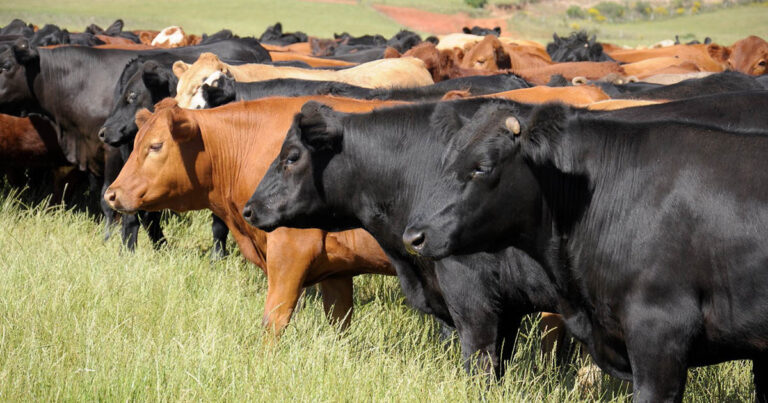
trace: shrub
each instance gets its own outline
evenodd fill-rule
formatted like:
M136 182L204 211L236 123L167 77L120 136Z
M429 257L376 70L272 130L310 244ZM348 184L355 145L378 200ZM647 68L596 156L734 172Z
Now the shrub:
M621 19L625 16L626 12L626 8L622 5L614 2L601 2L594 7L606 18L612 20L617 20Z
M487 0L464 0L465 3L471 7L476 8L481 8L485 6L487 2Z
M663 16L667 16L669 13L666 7L660 6L655 8L654 7L653 13L656 15Z
M566 14L569 18L576 19L582 19L586 18L586 14L582 8L576 5L572 5L566 10Z
M635 5L634 10L639 14L646 17L651 15L652 13L652 8L650 3L645 1L638 1Z

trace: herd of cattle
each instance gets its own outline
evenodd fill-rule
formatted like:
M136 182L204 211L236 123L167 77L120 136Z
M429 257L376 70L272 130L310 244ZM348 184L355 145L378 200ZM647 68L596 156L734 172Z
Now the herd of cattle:
M680 401L689 367L737 359L752 359L757 401L768 401L768 107L768 42L752 35L729 46L696 43L639 49L622 48L576 33L547 44L501 37L498 31L476 28L438 38L402 31L393 37L337 35L334 39L320 39L272 26L259 38L239 38L227 30L197 38L176 27L158 31L124 31L120 20L105 30L93 24L80 34L49 25L39 28L16 19L0 31L0 167L12 183L41 170L53 177L54 200L62 200L64 186L84 171L105 215L107 237L119 210L124 244L133 250L141 224L156 245L165 242L158 212L209 209L213 214L214 255L222 255L230 231L245 258L263 269L269 281L263 324L277 335L288 323L304 287L319 283L326 314L347 326L353 303L352 276L367 273L397 275L409 304L458 332L467 366L502 376L523 316L541 311L547 351L564 342L565 328L607 373L632 382L636 401Z

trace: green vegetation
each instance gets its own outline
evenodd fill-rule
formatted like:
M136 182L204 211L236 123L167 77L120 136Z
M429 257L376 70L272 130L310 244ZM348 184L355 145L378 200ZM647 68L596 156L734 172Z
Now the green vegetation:
M135 0L69 0L65 2L49 0L31 0L27 1L0 1L0 25L4 25L15 17L38 24L53 23L73 30L82 31L89 23L96 23L105 27L118 18L123 18L127 29L160 29L172 25L180 25L190 33L212 33L226 27L241 35L260 35L266 27L278 21L282 22L285 30L292 31L300 30L312 35L331 37L334 32L347 31L356 35L375 33L391 36L401 28L398 24L366 5L353 5L292 0L273 1L269 0L235 0L223 2L215 2L203 0L171 0L167 1Z
M715 42L724 45L729 45L738 40L750 35L756 35L764 38L768 37L768 3L747 5L699 13L695 15L687 15L655 21L645 20L617 23L601 23L590 20L560 19L547 15L539 15L532 13L518 13L509 22L510 29L524 37L545 42L551 41L553 31L565 36L574 30L585 29L591 34L596 34L599 41L631 46L650 45L664 39L674 39L675 34L686 40L697 39L701 41L708 36Z
M121 252L118 238L102 242L102 225L87 214L39 205L0 186L0 288L0 398L4 401L182 400L277 401L371 401L570 401L589 400L627 401L626 386L607 377L589 393L573 390L577 371L586 365L586 359L576 359L558 368L539 354L539 336L534 317L527 321L508 375L498 384L489 384L486 378L464 374L458 341L441 342L435 321L407 308L395 277L361 276L355 280L355 311L351 327L342 334L327 324L318 296L311 288L281 340L272 343L260 325L267 284L262 272L242 259L234 246L231 257L212 265L206 251L210 245L209 214L199 212L166 217L164 228L170 243L159 250L151 249L143 232L135 254ZM749 401L752 388L750 363L734 362L715 367L691 370L687 398L697 401Z
M487 0L464 0L466 4L473 8L480 8L484 7L487 3Z

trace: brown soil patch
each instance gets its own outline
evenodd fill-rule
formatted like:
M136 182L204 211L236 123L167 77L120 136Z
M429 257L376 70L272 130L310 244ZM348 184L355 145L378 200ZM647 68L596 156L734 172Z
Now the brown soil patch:
M373 5L372 7L386 16L411 29L434 34L447 34L461 32L463 27L472 27L476 25L482 27L491 29L497 26L501 27L503 36L507 31L507 26L505 18L486 18L478 19L472 18L464 13L449 15L429 12L411 8L380 5Z

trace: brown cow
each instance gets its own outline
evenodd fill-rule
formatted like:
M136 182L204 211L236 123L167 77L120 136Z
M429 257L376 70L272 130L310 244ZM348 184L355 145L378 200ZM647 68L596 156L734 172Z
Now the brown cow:
M320 284L325 309L331 318L348 325L352 302L352 277L362 273L395 274L388 260L374 239L363 230L328 233L320 230L283 228L267 233L247 224L241 214L243 207L278 152L295 113L309 100L319 100L341 111L354 112L368 111L391 102L381 101L366 101L317 96L290 98L271 98L231 104L209 110L188 110L179 108L174 100L167 99L158 104L153 115L145 110L136 115L140 129L135 140L134 150L117 178L105 194L105 199L113 208L124 211L172 209L178 211L209 209L225 221L245 257L264 270L268 278L268 290L263 323L278 334L287 325L303 288L316 283Z
M491 35L487 35L483 40L466 49L459 65L463 69L473 69L486 70L495 72L504 69L520 70L547 66L553 63L547 53L539 47L514 44L505 44L495 36Z
M59 145L57 134L53 124L46 118L40 115L32 114L27 117L19 117L0 114L0 171L6 174L10 182L15 185L21 185L25 169L51 169L54 173L54 192L52 202L57 203L62 200L63 184L64 176L71 172L71 165L67 161Z
M576 106L586 106L595 102L607 100L611 98L598 87L591 85L580 85L582 86L564 87L554 87L540 86L483 95L480 97L494 97L507 99L522 103L526 103L539 104L549 102L561 102ZM442 98L445 100L463 98L469 97L469 91L450 91Z
M733 44L726 53L728 63L731 69L747 74L754 75L759 75L768 74L768 69L766 65L768 62L768 42L756 36L751 36L738 41Z
M691 62L698 66L701 71L706 71L719 72L725 70L725 63L719 56L713 57L713 55L718 55L722 49L719 45L713 44L706 45L702 44L695 45L676 45L662 48L642 49L624 49L607 52L610 57L622 63L634 63L653 58L662 57L673 57L678 59L682 62Z
M320 58L306 55L301 53L280 51L269 51L269 53L273 62L278 61L298 61L303 62L312 67L345 67L358 65L356 63L340 60Z
M567 62L563 63L555 63L551 65L542 67L517 70L512 70L512 72L537 85L545 85L550 81L550 77L554 75L561 75L570 80L576 77L584 77L589 80L598 80L610 74L621 75L626 75L623 69L618 63L612 62Z

